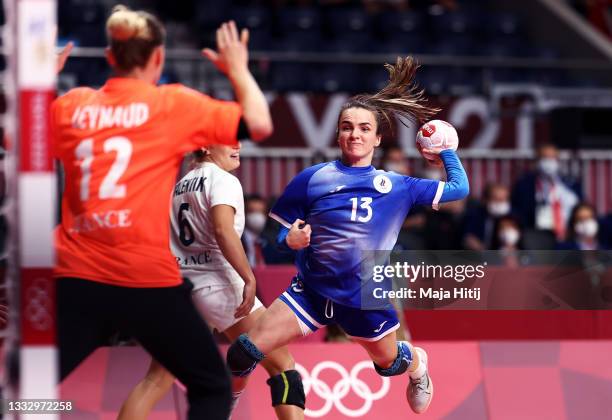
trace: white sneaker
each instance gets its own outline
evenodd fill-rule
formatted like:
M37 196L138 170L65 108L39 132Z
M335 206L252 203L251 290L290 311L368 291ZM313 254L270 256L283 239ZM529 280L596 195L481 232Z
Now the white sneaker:
M433 397L433 384L426 370L424 375L416 379L410 378L408 387L406 393L407 399L410 406L413 411L418 414L424 413L428 409ZM418 354L420 363L424 363L425 367L427 367L427 354L424 349L415 346L415 350Z

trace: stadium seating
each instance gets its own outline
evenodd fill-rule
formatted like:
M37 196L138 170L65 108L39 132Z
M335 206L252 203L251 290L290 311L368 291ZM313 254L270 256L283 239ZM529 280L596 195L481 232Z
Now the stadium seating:
M219 2L194 2L192 21L186 23L198 28L191 43L209 47L214 45L214 29L222 20L233 18L240 27L250 28L250 49L257 51L274 51L292 53L308 52L332 54L383 54L387 55L426 54L436 57L477 56L499 59L510 57L527 57L539 60L555 60L560 52L548 45L541 45L530 38L526 22L516 13L501 10L492 3L461 0L456 10L449 11L438 5L421 7L429 2L417 2L414 9L402 11L388 10L372 13L361 7L317 6L313 5L282 7L247 1ZM446 65L433 70L421 78L436 92L479 92L491 82L534 82L546 85L570 84L592 86L598 84L591 77L572 82L563 71L547 72L546 76L533 72L512 69L482 68L475 72L455 66ZM100 47L105 45L103 22L109 6L93 0L68 0L59 4L60 36L74 41L81 47ZM272 89L329 92L331 86L354 88L353 80L332 83L334 79L343 80L342 66L334 67L342 73L333 76L327 66L323 71L326 81L306 77L299 87L278 72L285 65L273 65L267 78ZM379 85L376 76L370 76L369 71L359 71L364 75L366 88ZM301 64L316 73L319 63ZM94 77L80 74L76 80L88 80ZM491 78L482 77L492 73Z

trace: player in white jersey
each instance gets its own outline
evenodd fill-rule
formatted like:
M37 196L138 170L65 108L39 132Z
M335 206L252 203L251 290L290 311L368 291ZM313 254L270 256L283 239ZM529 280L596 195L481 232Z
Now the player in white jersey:
M171 248L183 275L193 283L192 299L209 326L224 334L231 342L250 329L265 310L255 295L255 278L240 240L245 222L243 192L239 180L229 173L240 165L238 146L212 146L195 153L196 166L176 184L172 199L171 224ZM285 346L268 355L263 365L270 375L268 382L271 388L272 402L279 419L304 419L303 405L296 405L285 397L301 390L289 389L302 387L301 379L294 367L294 360ZM153 359L145 378L133 389L121 410L119 420L146 419L155 404L172 386L174 377L162 366ZM233 410L246 384L246 378L235 378L233 382Z

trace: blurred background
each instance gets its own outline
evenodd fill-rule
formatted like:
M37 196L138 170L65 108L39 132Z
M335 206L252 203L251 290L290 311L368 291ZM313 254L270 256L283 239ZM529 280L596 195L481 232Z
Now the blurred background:
M416 76L431 102L443 109L436 117L451 122L459 132L461 156L471 181L471 198L443 206L439 212L417 208L408 218L397 245L398 249L609 249L612 243L612 31L611 2L604 0L544 0L532 2L469 0L407 0L191 1L172 3L161 1L125 1L129 7L149 9L163 20L168 30L168 59L163 78L164 83L180 82L220 98L232 98L228 80L198 53L202 47L214 47L214 31L220 22L231 19L250 30L251 68L270 99L275 128L274 136L260 145L244 144L242 165L238 172L252 212L245 239L253 264L290 263L290 257L277 254L271 243L277 227L273 221L261 224L263 214L293 176L308 165L337 157L334 136L338 109L349 94L379 90L388 79L382 63L393 62L398 55L415 55L422 66ZM60 44L72 40L78 46L60 77L60 91L79 85L101 86L109 73L102 51L105 45L104 22L115 1L81 0L60 0L58 17ZM414 147L415 123L408 128L399 123L386 133L374 165L414 176L442 179L444 172L427 166Z
M600 308L612 303L612 273L610 263L612 233L612 0L400 0L122 1L131 8L148 10L160 17L168 31L167 60L162 83L182 83L219 98L232 99L230 82L199 54L202 47L214 47L214 33L219 23L231 19L250 30L250 67L270 102L275 128L273 136L262 144L243 143L240 168L236 171L245 191L246 227L242 240L258 280L258 296L268 306L286 286L294 271L291 255L280 253L274 245L278 224L267 217L268 210L288 183L304 167L340 156L334 140L339 107L351 94L378 91L387 81L383 63L393 63L398 55L414 55L422 66L416 75L430 102L443 110L435 117L453 123L460 137L459 153L470 178L471 196L462 201L442 205L439 211L418 207L407 216L396 250L498 250L498 260L490 272L509 281L520 276L562 278L576 267L555 268L555 263L535 263L528 252L544 250L582 251L578 271ZM404 337L427 341L440 395L425 418L467 419L562 418L599 419L609 416L609 397L612 393L611 341L612 319L611 311L577 311L560 304L551 311L424 311L399 309ZM80 411L70 418L112 419L129 389L143 375L148 360L137 347L101 348L62 387L62 396L76 400ZM58 0L58 44L73 41L77 45L58 81L59 94L77 86L100 87L110 74L104 56L104 22L116 0ZM309 394L309 418L398 418L398 406L404 403L404 385L394 381L383 403L374 401L379 378L374 376L365 381L372 388L368 398L359 384L345 400L320 390L323 385L336 391L337 378L326 378ZM417 125L396 123L386 133L373 163L379 168L419 177L444 180L444 171L427 166L414 147ZM309 380L323 354L350 370L365 356L357 346L322 343L347 340L339 329L315 334L291 348ZM240 419L271 418L266 386L255 378L235 416ZM7 181L0 179L0 233L2 252L0 271L11 261L6 238L10 231L4 215L15 209L4 201ZM184 409L184 397L176 390L157 407L153 418L173 418ZM361 397L370 408L360 417L341 410L362 405ZM7 284L0 287L0 320L4 318ZM129 337L119 337L111 344L132 344ZM0 94L0 113L6 112L5 96ZM12 90L11 80L4 80L2 90ZM0 55L0 68L7 66Z

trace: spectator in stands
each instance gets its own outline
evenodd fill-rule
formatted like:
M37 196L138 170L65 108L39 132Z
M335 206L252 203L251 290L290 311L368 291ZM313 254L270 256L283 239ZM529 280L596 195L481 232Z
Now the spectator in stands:
M538 147L536 170L528 173L518 180L512 192L512 210L524 228L533 228L541 230L552 230L559 241L565 237L565 229L572 210L579 201L580 197L580 190L576 182L561 175L559 168L558 149L553 144L544 144Z
M462 249L462 239L464 231L466 200L459 200L442 204L438 211L425 207L419 206L412 209L402 226L396 245L396 250L420 250L424 249L435 250L451 250ZM427 165L418 175L422 178L442 181L446 180L444 171L438 167Z
M283 253L276 245L276 238L279 230L278 223L268 218L268 210L275 200L268 204L260 195L255 194L245 197L245 228L241 240L251 267L258 265L271 264L293 264L293 256L290 252Z
M559 245L559 249L574 250L599 250L606 249L604 243L598 238L599 226L595 209L589 204L582 202L575 206L570 217L567 228L567 240Z
M265 264L261 235L266 224L268 211L267 205L264 199L258 195L250 195L245 198L245 228L241 239L250 265L253 267L257 265Z
M381 160L381 164L382 168L386 171L390 171L398 173L404 175L409 175L409 168L404 153L400 147L396 146L392 146L385 149L382 156Z
M510 267L519 267L519 257L518 252L521 248L520 244L521 236L521 230L518 221L512 215L506 215L497 219L495 226L491 249L498 250L500 251L499 256L503 265Z
M520 249L521 230L518 222L514 216L506 215L498 219L495 227L494 236L491 249L498 250L516 250Z
M453 250L462 249L462 239L464 231L464 215L466 199L464 199L442 204L439 210L426 209L425 225L424 227L425 249L434 250Z
M491 248L495 237L494 232L496 221L501 217L508 215L511 209L510 200L510 193L508 188L501 184L491 183L485 187L482 204L468 210L465 217L465 235L463 240L464 248L479 251Z

